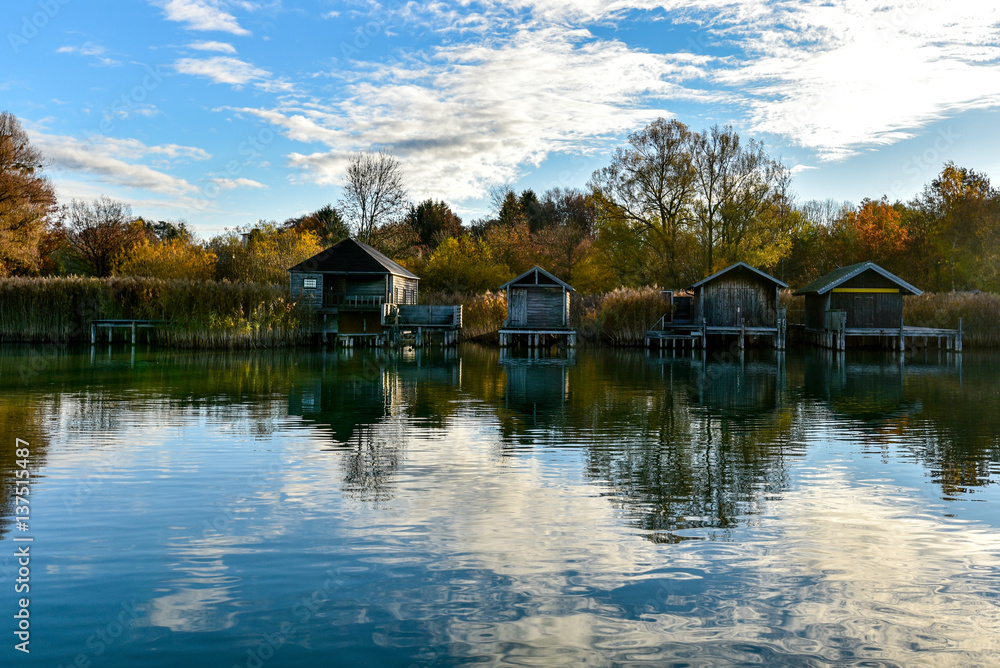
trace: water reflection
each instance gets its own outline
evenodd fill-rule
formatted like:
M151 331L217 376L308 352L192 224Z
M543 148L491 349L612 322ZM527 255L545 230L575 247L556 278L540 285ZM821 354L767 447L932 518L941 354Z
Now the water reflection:
M48 587L35 604L52 640L38 651L52 665L69 664L102 618L93 601L113 610L134 599L142 617L102 659L102 666L133 665L134 653L154 648L167 666L192 660L213 665L245 665L247 651L288 621L288 639L267 665L455 665L473 662L489 665L767 664L988 665L1000 649L1000 534L991 484L1000 472L1000 358L977 356L974 364L894 356L750 353L732 356L650 355L634 351L581 351L573 358L502 358L496 349L467 347L458 355L364 351L179 354L144 351L98 356L61 351L31 361L34 377L24 380L25 353L0 354L0 421L35 438L43 482L37 490ZM9 533L12 454L0 448L5 514L0 530ZM978 515L965 500L983 501ZM302 599L316 602L302 615Z

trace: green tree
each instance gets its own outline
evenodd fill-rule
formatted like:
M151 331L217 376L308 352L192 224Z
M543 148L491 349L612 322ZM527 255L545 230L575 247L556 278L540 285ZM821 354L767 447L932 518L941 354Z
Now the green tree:
M16 117L5 110L0 115L0 275L9 275L15 273L32 273L39 270L40 257L39 244L43 243L50 217L55 210L56 200L52 186L43 173L43 156L32 144Z
M445 238L460 236L463 232L461 219L453 213L449 206L445 202L428 199L418 205L410 207L407 217L407 221L419 237L420 243L429 249L435 249Z

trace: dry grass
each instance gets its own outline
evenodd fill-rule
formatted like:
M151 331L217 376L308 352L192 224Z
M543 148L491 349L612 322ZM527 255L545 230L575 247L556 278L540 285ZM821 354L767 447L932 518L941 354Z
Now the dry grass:
M626 288L622 287L604 295L596 309L594 316L596 320L596 330L599 340L619 346L644 345L646 332L664 315L667 307L658 288L653 287L637 288Z
M1000 295L988 293L952 292L950 293L925 293L921 295L904 299L904 320L907 325L940 328L957 328L961 318L963 329L963 345L975 347L1000 347Z
M0 341L52 342L89 341L91 319L152 319L168 321L166 326L151 333L155 341L177 347L234 348L266 347L299 343L306 340L311 314L290 301L286 288L261 284L126 277L101 279L72 277L0 279Z

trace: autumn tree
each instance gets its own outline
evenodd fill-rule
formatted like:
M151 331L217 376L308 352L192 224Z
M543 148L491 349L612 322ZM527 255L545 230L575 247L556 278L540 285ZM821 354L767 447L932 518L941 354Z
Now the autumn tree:
M572 283L574 269L592 244L597 212L594 200L590 195L574 189L563 190L557 188L546 192L541 201L537 201L533 208L534 214L533 223L529 217L529 229L534 223L534 231L540 255L549 269Z
M39 244L43 242L49 218L55 208L56 200L52 186L43 173L43 156L32 144L14 114L4 111L0 115L0 275L38 271L40 261Z
M103 196L91 201L73 200L64 210L64 224L73 262L79 270L88 275L102 277L111 275L118 258L124 255L136 244L147 238L147 233L141 220L134 219L129 203Z
M683 123L675 120L667 121L661 118L627 137L627 146L616 149L608 166L594 173L590 182L597 204L603 207L604 221L615 220L619 231L627 227L635 230L653 251L656 257L655 280L665 285L672 285L682 281L682 264L679 260L684 256L685 237L689 232L697 174L692 163L693 135Z
M935 289L956 290L978 287L994 273L989 267L998 264L997 232L1000 225L1000 193L991 186L989 178L985 175L949 162L944 167L941 174L928 185L912 205L921 213L915 219L914 230L923 246L924 255L935 257L934 266L928 269Z
M328 204L313 212L299 217L289 219L284 222L284 227L293 229L298 232L313 232L324 247L329 247L350 236L350 229L338 210L333 205Z
M371 243L374 230L378 227L395 221L406 214L407 196L400 162L387 151L358 153L351 157L346 171L343 196L340 207L348 221L352 224L356 239L364 243Z
M478 293L496 289L514 275L506 265L496 259L486 243L467 234L460 237L450 237L444 240L430 256L423 269L421 290L429 292L438 291L446 291L458 293Z
M142 276L166 279L211 280L215 275L216 255L189 237L174 236L163 240L146 238L139 242L117 260L114 274L124 276Z
M762 144L752 139L745 143L732 128L716 126L693 137L692 162L695 175L693 212L703 257L702 273L708 273L740 260L759 266L772 267L787 253L791 245L791 231L798 219L788 196L789 174L782 164L768 156Z
M288 278L287 269L317 254L323 249L316 234L310 231L300 232L282 227L271 221L259 221L256 226L237 228L211 239L207 248L217 256L216 277L236 282L249 282L279 284L287 284Z

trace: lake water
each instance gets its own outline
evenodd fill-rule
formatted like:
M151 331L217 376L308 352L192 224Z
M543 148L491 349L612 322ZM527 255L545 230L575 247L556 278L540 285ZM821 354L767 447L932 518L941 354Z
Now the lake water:
M692 666L745 665L1000 666L1000 433L1000 357L967 352L962 356L808 352L663 356L637 351L579 350L573 358L502 358L496 349L465 347L456 352L330 352L176 353L115 346L76 350L7 348L0 352L0 477L0 629L2 665L155 666ZM15 650L20 598L30 595L30 656ZM17 550L29 546L30 594L17 594ZM28 469L30 514L19 516L15 481ZM15 437L28 442L29 458L17 454Z

